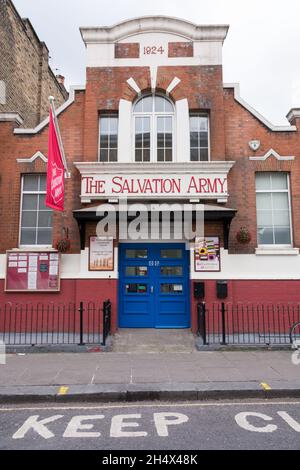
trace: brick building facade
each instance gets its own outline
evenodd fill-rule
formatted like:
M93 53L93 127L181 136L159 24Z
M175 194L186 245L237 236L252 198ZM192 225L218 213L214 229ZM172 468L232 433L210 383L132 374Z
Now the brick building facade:
M49 105L48 95L53 95L60 106L66 100L68 95L63 83L63 77L56 77L49 66L49 52L45 43L40 41L29 19L21 19L11 0L0 0L0 7L0 113L18 113L22 119L24 127L34 127L47 116Z
M113 301L113 327L196 327L196 301L194 290L196 283L204 283L206 303L217 301L216 281L226 279L228 287L227 300L231 302L299 302L300 274L300 192L299 188L300 166L300 109L291 109L286 126L274 126L241 99L237 84L224 84L222 74L222 46L228 31L228 26L200 26L181 20L164 17L148 17L126 21L110 28L82 28L81 33L87 49L86 86L72 88L68 101L58 109L58 118L71 178L66 180L65 213L49 215L45 226L39 227L39 209L26 208L28 196L44 195L42 186L30 190L30 185L43 185L33 178L46 174L48 118L34 128L23 128L15 122L0 122L0 197L2 230L0 240L0 301L24 301L24 293L9 293L4 290L6 250L50 250L67 229L71 243L71 251L62 255L60 292L54 293L36 293L30 288L25 297L28 301L101 301L108 297ZM200 245L204 251L186 250L185 240L146 240L134 241L120 237L121 208L117 204L124 195L131 202L145 203L149 217L158 210L157 204L165 202L187 203L201 206L204 212L206 242L214 247ZM91 237L96 236L96 225L105 216L97 214L98 205L108 203L117 210L117 232L113 241L114 262L111 267L100 252L97 268L91 268Z

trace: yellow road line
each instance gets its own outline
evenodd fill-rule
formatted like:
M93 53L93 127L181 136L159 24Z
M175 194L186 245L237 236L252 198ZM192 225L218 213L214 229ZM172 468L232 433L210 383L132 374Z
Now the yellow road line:
M267 383L263 382L262 381L261 385L264 391L268 391L272 389L271 388Z

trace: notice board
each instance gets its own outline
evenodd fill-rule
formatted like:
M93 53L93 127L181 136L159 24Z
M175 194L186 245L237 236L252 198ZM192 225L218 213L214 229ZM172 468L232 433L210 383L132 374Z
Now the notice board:
M49 292L58 292L60 289L60 258L59 253L54 251L48 252L8 251L7 253L6 268L5 291L32 292L40 291Z
M219 237L205 237L201 238L196 238L195 243L194 256L195 268L195 272L219 272L221 269L220 248Z

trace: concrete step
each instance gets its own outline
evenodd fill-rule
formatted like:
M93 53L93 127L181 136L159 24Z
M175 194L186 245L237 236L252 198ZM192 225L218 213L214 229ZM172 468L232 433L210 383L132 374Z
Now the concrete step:
M173 353L191 353L195 351L195 338L189 329L119 329L115 335L113 341L112 352L143 353L160 353L164 352Z

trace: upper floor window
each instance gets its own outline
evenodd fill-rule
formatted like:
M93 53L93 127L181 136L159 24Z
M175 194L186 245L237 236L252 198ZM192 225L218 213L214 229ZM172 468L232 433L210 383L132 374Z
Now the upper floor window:
M207 115L198 114L190 115L190 161L209 161L209 120Z
M111 115L105 115L100 117L100 162L117 162L118 142L118 117Z
M45 205L46 189L46 175L27 174L22 177L21 211L20 241L20 245L52 245L52 210Z
M275 172L262 172L256 174L256 195L257 217L257 233L259 245L291 245L292 241L291 230L290 196L289 191L289 178L287 173Z
M137 101L134 107L134 118L135 140L134 148L135 150L135 162L170 162L173 160L174 146L174 133L173 129L174 123L174 109L173 105L166 97L158 95L152 95L143 97Z

